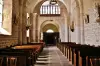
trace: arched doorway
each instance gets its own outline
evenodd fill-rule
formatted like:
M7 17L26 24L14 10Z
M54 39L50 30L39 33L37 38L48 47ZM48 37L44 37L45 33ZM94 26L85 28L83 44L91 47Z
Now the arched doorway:
M59 31L57 27L55 25L51 24L46 24L42 29L43 36L43 40L46 44L47 45L56 45L57 42L58 44L59 36Z

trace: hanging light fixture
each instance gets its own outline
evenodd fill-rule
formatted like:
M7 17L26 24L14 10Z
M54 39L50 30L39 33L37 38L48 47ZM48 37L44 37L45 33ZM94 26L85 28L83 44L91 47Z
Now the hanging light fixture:
M50 0L50 4L53 5L57 4L57 1L55 0Z

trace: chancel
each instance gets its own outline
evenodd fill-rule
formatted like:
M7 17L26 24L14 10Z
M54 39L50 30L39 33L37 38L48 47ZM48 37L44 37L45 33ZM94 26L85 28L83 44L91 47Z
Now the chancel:
M100 0L0 0L0 66L100 66Z

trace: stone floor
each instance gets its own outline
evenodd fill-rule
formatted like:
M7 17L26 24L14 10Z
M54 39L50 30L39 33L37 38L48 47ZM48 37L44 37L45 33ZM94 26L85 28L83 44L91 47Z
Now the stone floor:
M74 66L72 65L71 65L64 55L61 53L59 49L55 46L47 46L49 47L45 47L43 51L36 62L35 66Z

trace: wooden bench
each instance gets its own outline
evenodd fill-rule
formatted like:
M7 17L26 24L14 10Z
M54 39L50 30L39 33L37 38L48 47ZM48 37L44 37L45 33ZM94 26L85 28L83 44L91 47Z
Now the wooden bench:
M32 59L31 60L32 56L31 54L28 49L28 51L26 50L24 50L20 49L22 50L18 49L0 49L0 66L33 66Z
M98 48L91 46L85 45L78 44L70 46L72 51L70 51L72 54L73 55L70 54L72 57L71 56L72 62L74 65L75 66L90 66L90 61L89 61L91 56L92 59L92 57L96 57L100 56L100 52L99 54L100 50L100 48ZM73 58L74 56L74 60ZM72 52L73 52L74 53L72 53Z
M88 45L85 45L77 44L69 42L67 42L63 43L65 42L58 44L57 46L62 52L63 54L64 52L65 57L66 55L69 60L70 61L71 61L74 66L98 66L100 63L97 64L98 61L99 63L100 59L100 46L99 48L97 47L92 46Z
M41 43L31 43L20 45L21 46L17 45L8 46L4 49L0 49L0 66L29 66L34 66L35 63L37 58L42 51L45 45L42 41ZM14 60L14 62L17 58L17 62L13 65L11 65L12 64L13 64L12 60ZM10 63L7 61L10 60L12 61ZM4 63L5 60L6 63ZM23 63L20 62L24 61L23 62ZM10 65L7 65L9 64L10 64ZM18 64L20 65L17 65Z
M86 56L86 66L91 66L91 63L95 62L91 60L100 58L100 48L97 47L90 47L86 49L88 51L85 51L83 49L80 51L80 57ZM94 66L98 66L94 64ZM85 53L83 54L83 52ZM92 62L91 62L92 61ZM96 61L95 61L96 62ZM100 65L99 66L100 66Z
M34 65L38 57L42 51L45 45L44 43L27 43L29 44L25 44L18 46L20 45L17 45L9 48L16 49L24 49L22 50L27 49L25 50L29 49L33 49L35 51L33 52L34 58Z

